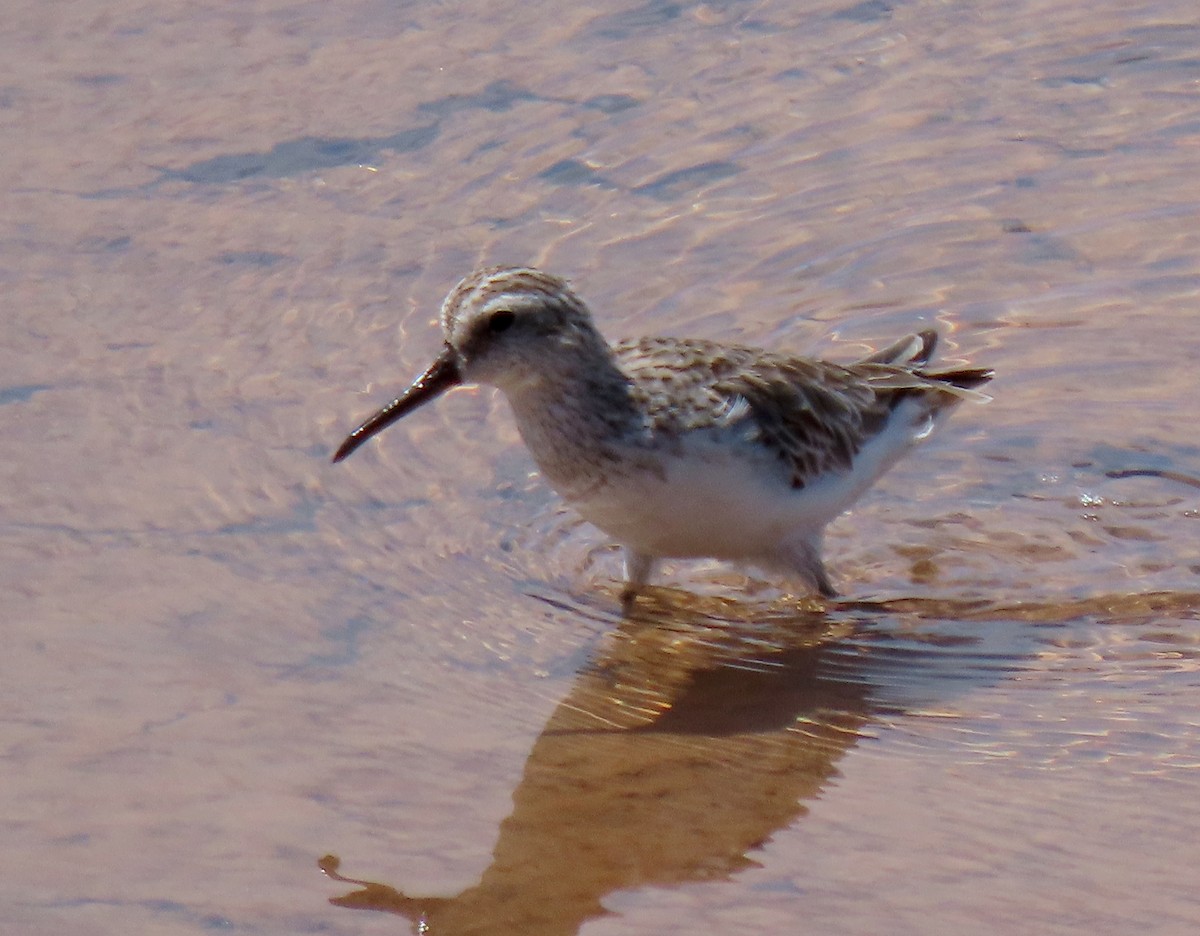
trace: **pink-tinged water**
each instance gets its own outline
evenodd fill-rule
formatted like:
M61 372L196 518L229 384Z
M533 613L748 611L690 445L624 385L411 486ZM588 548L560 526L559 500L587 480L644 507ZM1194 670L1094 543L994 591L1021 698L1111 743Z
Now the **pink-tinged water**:
M1192 933L1200 929L1200 535L1196 414L1200 376L1200 33L1193 2L889 2L650 4L84 3L8 5L0 31L0 599L0 931L13 934L399 932L526 934L818 933ZM688 334L850 358L916 327L938 324L948 339L941 356L996 368L991 406L963 406L945 429L829 531L827 559L848 599L824 614L725 567L680 565L629 622L617 615L617 556L538 481L502 401L481 390L452 393L336 468L327 457L346 431L422 369L440 341L432 321L443 292L474 265L529 262L572 277L609 335ZM1144 467L1180 477L1107 475Z

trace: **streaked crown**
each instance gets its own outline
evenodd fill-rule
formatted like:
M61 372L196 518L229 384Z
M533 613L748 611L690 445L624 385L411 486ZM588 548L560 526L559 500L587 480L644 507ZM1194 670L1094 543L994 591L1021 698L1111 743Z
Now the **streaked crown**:
M584 356L609 355L607 344L595 328L588 308L562 278L528 267L494 267L474 272L458 283L447 296L440 312L446 344L453 350L465 380L506 386L524 379L532 369L554 368L557 361Z

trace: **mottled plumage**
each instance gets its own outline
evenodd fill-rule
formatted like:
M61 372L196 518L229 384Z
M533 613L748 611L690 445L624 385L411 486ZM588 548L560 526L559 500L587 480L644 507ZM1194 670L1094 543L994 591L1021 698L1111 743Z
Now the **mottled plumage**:
M371 436L439 393L463 381L499 386L511 404L522 436L548 481L585 517L626 547L627 600L648 580L657 558L708 556L784 568L824 595L835 595L820 558L822 530L916 442L928 436L937 417L964 398L987 399L973 389L991 378L991 370L965 368L940 372L925 370L938 338L933 330L911 335L859 362L843 365L697 339L643 338L608 345L595 327L588 309L562 279L529 268L491 268L469 275L450 292L441 309L446 345L436 361L406 392L354 430L333 457L338 462Z

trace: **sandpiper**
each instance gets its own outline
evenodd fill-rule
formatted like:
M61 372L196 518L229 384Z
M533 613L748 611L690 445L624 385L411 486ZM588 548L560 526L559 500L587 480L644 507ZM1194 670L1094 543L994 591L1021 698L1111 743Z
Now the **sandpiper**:
M628 607L661 558L711 557L782 570L824 597L836 596L820 555L824 528L916 443L929 436L939 418L963 399L988 400L975 389L993 377L989 369L926 370L938 338L932 329L913 334L856 363L840 364L698 339L640 338L609 345L596 327L588 307L561 278L527 267L493 267L472 273L451 290L440 309L445 345L435 361L399 396L357 427L337 449L332 461L340 462L375 434L450 388L463 383L493 384L508 398L524 441L548 482L586 519L624 546L626 583L621 598Z

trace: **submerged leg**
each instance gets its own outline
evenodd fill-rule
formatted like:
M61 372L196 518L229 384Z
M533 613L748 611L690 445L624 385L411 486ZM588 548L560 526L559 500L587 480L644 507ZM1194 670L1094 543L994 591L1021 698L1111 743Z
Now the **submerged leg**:
M821 558L822 536L819 534L812 537L792 541L784 545L782 556L788 568L800 576L811 589L824 598L833 598L839 595L831 583Z
M656 564L655 558L646 554L635 552L627 547L625 551L625 573L626 583L621 593L621 600L623 611L628 612L631 608L639 590L647 584Z

